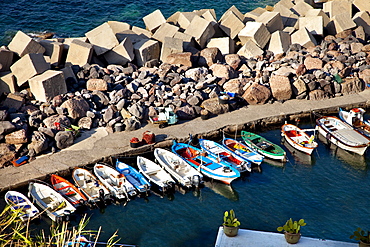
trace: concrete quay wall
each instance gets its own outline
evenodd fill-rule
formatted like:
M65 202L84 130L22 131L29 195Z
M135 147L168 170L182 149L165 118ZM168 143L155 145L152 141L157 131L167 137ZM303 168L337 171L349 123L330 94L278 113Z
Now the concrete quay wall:
M370 90L366 90L356 94L351 94L340 97L324 100L290 100L283 103L277 102L272 104L258 105L249 105L243 108L205 120L198 118L188 121L182 122L159 130L157 125L149 124L138 130L130 132L117 132L108 134L104 129L96 129L83 134L74 145L57 153L41 156L27 164L17 167L7 167L0 170L0 191L6 191L27 185L30 179L46 179L50 174L55 173L63 175L69 174L75 167L84 166L108 159L112 156L131 156L150 151L156 147L168 147L174 138L178 141L186 141L191 133L193 135L200 135L206 138L212 136L221 134L222 130L229 131L235 131L235 129L254 129L257 124L262 127L272 124L282 124L285 120L290 121L299 118L308 117L314 112L321 114L332 114L338 111L339 107L347 108L358 107L368 108L370 104ZM142 134L147 130L152 131L156 136L156 144L147 145L134 149L130 147L129 140L133 137L141 138Z

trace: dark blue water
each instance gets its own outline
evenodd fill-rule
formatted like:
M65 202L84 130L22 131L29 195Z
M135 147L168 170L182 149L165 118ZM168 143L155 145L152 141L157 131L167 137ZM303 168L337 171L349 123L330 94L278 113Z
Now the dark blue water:
M84 36L85 33L107 21L119 21L126 22L134 26L145 27L142 18L159 8L166 19L177 11L190 11L202 9L215 9L218 19L229 8L234 4L243 14L258 7L264 7L267 5L274 5L278 0L258 0L244 1L230 0L226 1L218 0L169 1L157 0L139 1L111 0L77 0L71 1L67 0L0 0L0 45L7 45L18 30L25 32L54 32L60 37L75 37Z
M358 226L369 230L370 224L370 211L368 193L370 182L368 171L370 152L364 156L351 154L339 149L331 149L319 140L319 146L310 159L308 155L292 156L286 147L282 145L287 152L289 161L282 167L273 166L262 162L260 173L256 171L245 177L235 181L229 186L219 183L208 183L198 193L190 192L183 194L177 192L171 197L160 197L153 194L146 200L140 197L125 204L109 205L104 210L94 209L86 212L91 217L87 229L97 229L101 225L103 231L99 239L106 240L117 230L122 243L136 244L142 247L159 246L214 246L218 228L222 223L223 211L233 209L241 222L241 228L275 232L277 227L283 225L291 216L295 221L303 217L308 225L301 229L304 236L325 239L337 240L351 242L349 237ZM280 129L259 133L268 139L276 143L280 143ZM34 227L47 229L50 223L48 219L43 218L40 224ZM313 128L312 124L301 124L300 128ZM132 158L122 160L128 162L133 162Z

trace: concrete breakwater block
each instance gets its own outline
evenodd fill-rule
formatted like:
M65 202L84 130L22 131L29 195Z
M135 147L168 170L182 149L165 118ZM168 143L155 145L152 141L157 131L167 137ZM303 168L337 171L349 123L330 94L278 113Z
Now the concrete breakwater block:
M201 48L205 48L208 41L212 38L215 33L215 31L211 22L204 19L204 18L197 16L195 16L190 25L185 31L184 33L194 37L195 41L198 43Z
M146 39L144 39L134 44L135 61L138 66L144 66L145 63L153 59L159 59L160 53L160 49L159 42L157 41Z
M293 44L297 43L306 48L307 48L318 45L316 40L313 36L306 28L303 28L298 30L291 35L291 43Z
M200 16L193 12L179 12L177 16L177 25L179 26L183 29L187 29L189 26L192 20L197 16Z
M45 60L44 56L42 54L30 53L32 54L27 54L22 57L11 66L10 68L17 80L17 86L21 86L34 76L42 73L50 68L50 66Z
M245 26L242 20L240 20L232 11L228 11L219 22L219 26L222 31L232 39L234 39L238 34L244 27Z
M134 55L134 50L133 45L130 39L129 38L125 38L122 42L111 50L105 53L104 57L109 64L112 64L125 65L129 62L133 61L135 56Z
M226 10L219 20L219 23L221 23L229 14L231 12L236 16L244 23L245 23L245 17L239 10L235 5L233 5L227 10Z
M211 38L207 45L207 48L215 47L218 48L223 55L229 54L233 54L235 51L235 41L229 37L223 37L219 38Z
M64 48L64 47L63 43L51 40L42 40L39 42L45 49L44 55L49 57L50 59L50 65L55 67L59 67L61 65L65 63L62 60Z
M69 47L67 56L66 61L66 65L77 65L82 66L88 63L90 63L92 57L93 51L93 45L89 43L84 42L78 39L74 39L71 43Z
M8 73L0 77L0 92L9 93L15 93L17 89L16 79L14 75L12 73Z
M30 79L29 78L29 83L31 91L36 100L38 100L42 102L46 102L50 100L54 97L58 95L67 93L67 88L63 72L59 71L47 70L45 72Z
M335 33L339 33L346 30L356 27L356 23L351 19L351 15L347 13L341 13L343 14L339 14L333 17L332 18L335 30Z
M278 30L283 30L284 27L283 22L281 16L279 12L270 12L268 11L259 16L256 20L256 22L259 22L264 23L270 33L272 33Z
M263 49L266 45L270 39L271 34L270 33L264 24L260 22L247 22L244 28L239 32L238 36L242 44L243 45L244 45L250 40L252 41L261 48Z
M289 48L291 44L291 38L289 34L285 32L279 30L272 33L268 49L269 50L273 52L275 54L285 53Z
M351 1L343 0L336 0L334 1L329 1L324 3L323 6L323 11L331 18L335 17L334 16L346 13L347 14L351 17L352 17L352 5Z
M370 36L370 17L369 13L365 11L362 11L355 14L352 19L356 25L360 27L360 26L363 27L364 31L367 35L368 36Z
M142 18L145 24L147 30L148 30L153 33L158 27L164 23L166 23L166 19L164 17L162 13L158 8L157 10L156 10L148 15L147 15Z
M5 48L1 47L0 50L0 71L9 71L11 66L13 62L14 52L11 51Z
M162 46L160 58L163 62L167 62L167 57L171 54L175 53L179 53L183 52L183 41L180 39L169 37L165 37Z
M321 37L324 33L323 28L323 17L321 16L308 16L304 17L300 17L299 20L299 28L305 28L313 35L321 35Z
M168 23L163 23L163 24L159 26L159 27L155 32L152 37L152 38L157 40L163 43L165 39L165 37L169 37L171 38L179 31L179 27L172 25Z
M18 56L22 57L27 54L32 53L38 53L42 54L45 52L45 48L36 41L34 40L29 36L21 31L18 31L9 44L8 47L9 50L15 52Z
M110 25L106 22L90 31L84 34L89 39L89 43L93 44L93 47L95 52L98 56L101 55L110 50L119 44L118 39L117 41L116 35L113 31Z
M243 56L246 58L249 58L259 56L263 54L264 52L258 45L251 40L248 40L239 50L237 53L238 55Z

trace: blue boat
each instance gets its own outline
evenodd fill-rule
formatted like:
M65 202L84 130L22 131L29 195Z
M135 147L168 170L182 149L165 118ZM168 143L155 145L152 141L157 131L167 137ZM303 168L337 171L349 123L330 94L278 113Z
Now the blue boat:
M224 138L222 141L223 146L224 146L238 155L243 157L253 163L257 165L259 165L263 162L264 158L264 156L260 154L241 142L231 138Z
M226 162L221 160L217 160L217 157L210 155L195 147L188 144L182 143L178 143L173 140L172 151L180 156L192 166L199 170L205 175L213 179L218 180L226 184L230 184L234 180L240 176L240 172L238 170L231 166Z
M150 184L145 177L134 168L118 160L116 162L116 169L119 173L123 174L130 183L136 188L139 193L147 193L150 189Z
M246 171L251 172L251 162L245 158L236 154L229 149L222 145L214 141L210 140L203 139L199 139L199 143L200 147L208 153L208 154L216 156L216 158L224 161L227 162L241 173Z

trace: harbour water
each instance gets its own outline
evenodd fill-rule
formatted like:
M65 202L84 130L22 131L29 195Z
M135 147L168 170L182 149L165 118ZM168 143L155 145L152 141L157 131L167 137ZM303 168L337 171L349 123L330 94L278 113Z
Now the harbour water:
M264 0L244 1L230 0L226 1L218 0L171 1L141 0L135 1L127 0L123 1L119 0L77 0L73 1L53 0L48 1L38 0L5 0L0 2L0 45L7 45L18 30L28 33L47 32L54 32L59 37L77 37L84 36L85 33L107 21L120 21L129 23L131 25L145 28L142 18L159 8L166 19L177 11L190 11L202 9L214 9L218 19L229 8L234 4L243 14L258 7L264 7L267 5L274 5L278 0Z
M276 227L283 225L291 216L295 221L303 217L308 225L301 229L304 236L316 238L351 242L350 236L357 227L368 229L370 225L370 209L367 194L370 183L368 171L369 157L370 153L363 156L348 153L340 149L331 148L325 145L325 141L319 141L319 146L313 154L311 159L307 156L302 154L293 156L281 142L280 129L274 129L258 133L268 139L283 146L288 155L288 162L282 167L276 166L263 162L260 171L256 170L240 179L233 181L231 187L217 182L206 182L204 188L183 194L178 192L170 196L161 197L151 194L147 199L137 198L125 204L112 204L103 209L86 210L91 219L86 229L98 229L100 225L103 231L99 239L105 241L117 230L122 243L135 244L143 247L148 246L214 246L218 228L222 223L224 210L234 209L241 223L241 228L263 231L277 232ZM39 229L49 229L50 221L44 217L40 223L34 226ZM301 128L314 128L314 123L299 124ZM132 165L136 157L121 159ZM5 204L1 199L0 208ZM153 154L146 154L151 159ZM70 222L77 225L77 220Z

